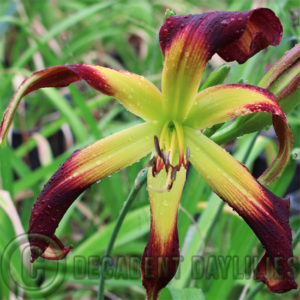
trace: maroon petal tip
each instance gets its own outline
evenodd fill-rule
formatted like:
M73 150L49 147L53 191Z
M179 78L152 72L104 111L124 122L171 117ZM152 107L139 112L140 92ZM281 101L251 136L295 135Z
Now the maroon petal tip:
M67 210L74 201L88 186L80 181L81 177L74 177L70 176L76 167L78 167L78 163L74 163L73 161L80 151L75 151L71 156L57 171L50 179L43 189L34 205L31 215L29 227L29 238L32 255L32 263L40 256L44 255L45 258L49 259L49 255L45 254L44 253L49 246L54 251L56 251L58 257L62 255L63 258L70 250L70 247L66 248L63 244L54 234L59 223Z
M272 10L265 8L253 9L255 10L230 12L220 11L215 11L198 15L174 16L169 17L162 26L159 33L160 46L164 56L171 46L184 35L186 40L183 51L186 51L187 45L190 43L192 51L190 55L194 56L206 54L208 60L213 54L218 53L225 61L235 61L243 63L258 52L270 45L276 46L280 43L282 36L282 26L279 19Z
M156 240L157 238L155 234L154 230L151 226L151 232L149 240L143 254L141 263L142 277L143 286L144 286L147 292L148 299L158 299L159 292L168 284L175 275L179 264L180 258L178 235L177 226L173 234L170 238L169 243L164 245L164 249L162 249L160 242Z

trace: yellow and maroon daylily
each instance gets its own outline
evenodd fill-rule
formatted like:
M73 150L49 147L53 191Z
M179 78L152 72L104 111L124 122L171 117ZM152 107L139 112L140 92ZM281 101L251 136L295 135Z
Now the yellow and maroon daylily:
M98 180L130 165L151 152L148 175L148 187L151 210L151 234L142 258L142 279L149 299L157 299L160 290L172 279L178 266L179 250L177 227L177 213L189 162L220 197L236 210L249 225L263 244L266 252L257 269L258 280L265 282L272 292L284 292L296 287L290 261L293 256L291 243L292 239L289 223L289 200L279 198L265 188L281 174L289 158L292 145L291 133L285 116L272 93L262 88L244 84L229 84L210 87L198 93L201 78L208 60L217 52L224 60L242 63L259 51L270 45L278 45L281 39L282 29L280 21L270 9L261 8L253 10L240 12L211 12L198 15L174 16L168 17L160 30L160 45L165 58L163 70L161 91L144 77L131 73L98 66L80 64L51 67L35 73L26 80L16 92L4 114L0 129L0 142L6 136L19 102L24 95L43 87L62 87L84 79L89 85L103 93L114 97L130 111L146 121L142 124L109 136L81 150L76 151L58 170L44 187L35 204L31 215L29 233L45 235L55 240L61 248L60 257L47 257L46 250L50 242L30 238L32 248L40 247L40 253L32 251L32 261L40 255L46 258L63 258L68 251L55 235L55 230L66 211L79 194ZM274 162L257 181L250 173L247 168L202 133L203 129L232 119L236 117L255 112L265 112L273 114L273 124L280 143L278 155ZM277 273L277 277L271 276L270 268Z

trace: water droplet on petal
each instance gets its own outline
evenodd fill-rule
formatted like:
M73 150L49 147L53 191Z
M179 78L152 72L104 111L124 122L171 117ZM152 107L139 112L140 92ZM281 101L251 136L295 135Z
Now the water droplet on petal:
M221 25L223 26L227 26L229 22L229 21L225 19L226 20L221 21Z

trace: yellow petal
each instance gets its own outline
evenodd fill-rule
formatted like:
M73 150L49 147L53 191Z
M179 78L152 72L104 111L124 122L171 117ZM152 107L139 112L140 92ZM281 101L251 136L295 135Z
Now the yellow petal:
M210 185L214 192L230 205L247 223L252 229L260 240L266 250L266 256L281 277L280 281L274 281L266 272L266 262L264 258L260 263L258 269L260 276L259 280L266 282L270 290L274 292L283 292L298 287L293 277L293 272L290 261L293 256L292 247L292 239L291 230L289 224L289 199L281 199L266 189L251 175L246 167L237 161L227 152L208 138L199 132L189 128L184 129L190 149L190 161L206 182Z
M87 188L94 183L103 178L132 164L153 150L153 136L159 133L158 126L151 123L145 123L109 136L81 150L76 151L55 173L44 187L35 204L31 215L29 232L33 238L30 240L32 249L40 249L37 251L32 251L32 260L34 260L44 252L49 245L49 241L35 238L35 236L43 235L55 241L63 251L63 253L67 253L69 249L64 248L54 234L57 227L61 219L69 207L78 196ZM50 258L48 255L44 257Z
M168 177L164 169L153 178L151 169L148 173L148 188L151 210L151 231L148 243L145 249L142 259L142 272L143 284L147 291L147 295L148 299L157 299L160 290L172 279L176 272L179 261L179 245L177 227L177 217L179 204L184 185L186 178L186 169L182 168L177 174L176 179L171 190L167 190L163 191L166 185L167 177Z
M161 108L162 102L162 97L160 92L153 84L143 77L138 75L123 71L119 71L98 66L83 65L77 64L76 65L56 66L45 69L34 73L24 81L15 93L4 113L2 121L0 125L0 143L3 142L8 132L15 113L20 102L24 96L38 89L48 87L63 87L80 80L84 80L95 89L103 93L114 97L120 101L128 110L141 117L147 120L156 120L161 119L162 112Z
M116 70L99 66L87 65L75 65L71 66L67 66L93 87L104 93L112 96L118 100L128 110L146 120L156 120L161 119L162 115L161 105L162 107L162 95L158 88L144 77L136 74L121 70Z
M247 114L257 112L267 112L280 115L283 114L273 94L266 90L258 87L245 84L225 84L211 87L204 90L198 94L187 118L185 124L198 129L210 127L216 124L225 122L237 117Z
M293 142L292 135L285 116L274 95L267 90L257 87L245 84L228 84L226 85L219 85L206 89L199 93L187 119L184 123L190 126L199 129L210 127L216 124L228 121L236 117L255 112L266 112L273 115L273 125L279 141L279 151L277 156L272 164L261 176L259 180L264 186L268 186L280 176L289 160Z

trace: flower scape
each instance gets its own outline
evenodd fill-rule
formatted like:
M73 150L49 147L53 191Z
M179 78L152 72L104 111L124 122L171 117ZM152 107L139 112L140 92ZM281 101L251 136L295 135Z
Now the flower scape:
M216 194L232 207L249 225L261 242L266 251L256 270L257 280L265 283L272 292L281 293L297 287L293 274L291 260L293 256L291 230L289 224L289 199L281 199L265 188L279 177L289 159L292 143L292 135L285 116L274 95L266 89L246 84L231 84L217 85L198 92L202 76L207 62L216 53L227 62L236 61L241 64L269 45L279 45L282 34L281 22L271 10L263 8L237 12L214 11L198 15L172 16L167 18L159 31L159 41L164 58L161 91L144 77L131 73L99 66L79 64L54 66L34 73L19 87L4 114L0 128L0 142L4 142L18 106L23 96L40 88L53 87L63 87L83 79L93 88L116 99L129 111L143 119L144 123L111 135L73 153L69 159L60 167L43 188L33 208L30 220L29 235L33 262L40 256L50 259L63 259L70 250L55 235L55 231L68 208L83 191L99 180L132 164L150 153L147 183L151 212L151 233L142 258L141 268L143 284L146 290L148 299L157 299L160 291L174 276L178 267L179 249L177 217L180 200L186 179L187 169L190 162ZM278 155L269 168L256 180L245 166L232 157L229 153L203 134L203 130L243 115L261 112L272 114L273 125L279 141ZM56 240L60 250L55 257L47 255L47 248L51 247L50 241L34 238L35 233ZM159 273L161 258L168 262L167 272ZM269 276L275 272L278 276Z

